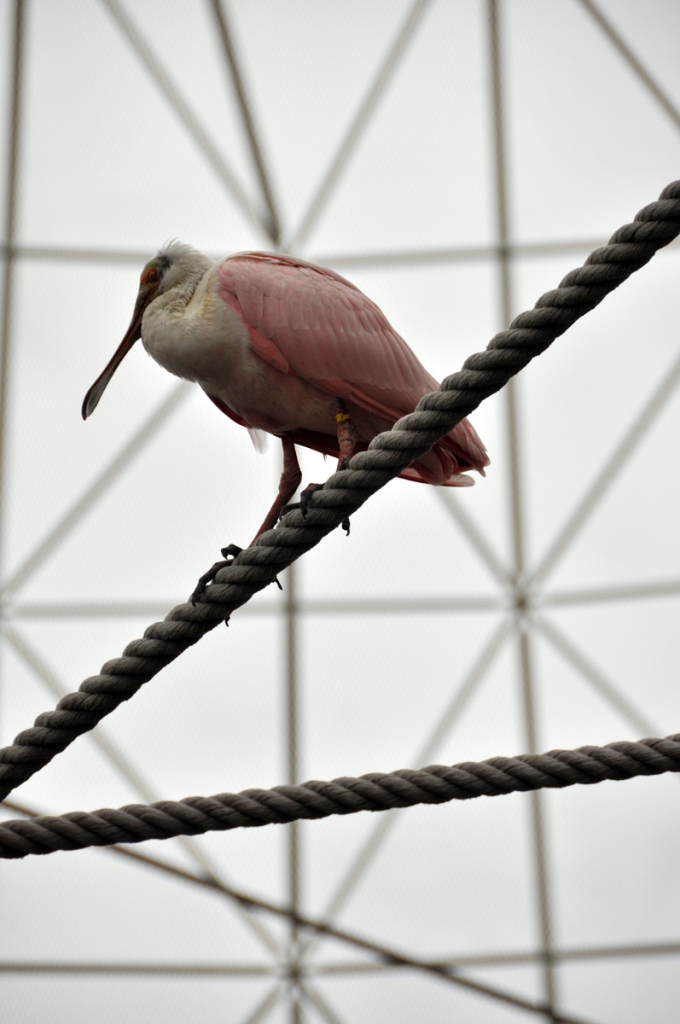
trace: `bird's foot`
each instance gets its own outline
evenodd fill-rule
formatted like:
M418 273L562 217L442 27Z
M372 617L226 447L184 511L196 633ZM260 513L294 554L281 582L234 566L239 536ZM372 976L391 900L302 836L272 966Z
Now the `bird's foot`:
M306 516L309 503L312 494L324 485L311 482L300 494L300 499L298 502L285 505L281 510L278 517L281 518L290 511L295 510L300 510L303 516Z
M215 563L205 574L201 576L189 600L191 604L195 606L205 591L208 584L212 582L220 569L230 566L235 558L243 549L235 544L231 544L220 550L224 559Z
M283 507L279 514L279 520L288 512L296 509L301 511L304 518L307 514L307 510L311 496L314 492L324 485L311 483L301 493L299 502L288 504ZM349 517L342 521L341 526L349 537L350 531L350 520ZM338 469L344 469L348 468L349 464L348 460L343 460L343 464Z

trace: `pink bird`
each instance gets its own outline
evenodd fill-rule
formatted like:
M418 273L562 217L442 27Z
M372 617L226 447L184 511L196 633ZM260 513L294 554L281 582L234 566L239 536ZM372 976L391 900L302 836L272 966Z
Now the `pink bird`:
M257 447L262 430L282 438L283 466L278 495L255 537L274 526L302 480L294 445L299 444L338 458L341 470L356 451L365 450L371 439L415 408L419 399L439 386L376 305L356 287L336 273L292 256L254 252L237 254L215 262L187 245L172 241L144 268L131 324L116 353L86 395L81 412L85 419L93 412L119 363L140 336L146 351L170 373L198 383L215 405L234 421L248 428ZM488 461L485 447L466 419L399 475L406 479L435 485L468 486L474 481L463 472L471 469L483 474Z

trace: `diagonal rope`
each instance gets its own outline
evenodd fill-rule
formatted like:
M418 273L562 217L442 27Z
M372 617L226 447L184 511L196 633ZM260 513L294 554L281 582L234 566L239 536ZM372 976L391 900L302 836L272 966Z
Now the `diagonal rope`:
M317 820L331 816L447 802L576 785L591 785L607 780L619 781L641 776L680 772L680 733L663 738L649 738L636 742L615 742L602 747L585 746L572 750L554 750L544 754L525 754L514 757L496 757L480 762L465 762L449 767L436 764L420 770L402 769L388 774L372 773L356 778L344 777L329 781L311 781L301 785L278 786L268 790L250 789L236 794L224 793L208 797L190 797L180 801L162 800L149 805L130 804L118 809L103 808L94 812L73 811L61 816L39 816L29 820L13 820L0 824L0 859L16 859L53 852L166 839L181 835L194 835L303 820Z
M316 544L357 510L372 495L422 455L489 396L493 394L572 325L680 233L680 181L666 187L658 200L638 213L633 223L619 229L607 245L593 252L582 267L570 272L557 288L541 297L533 310L519 314L508 328L495 336L484 351L467 358L462 370L446 378L437 391L423 397L413 412L372 440L367 451L354 455L348 468L331 476L312 496L305 516L299 509L288 513L275 530L268 531L218 573L198 604L177 605L163 621L147 628L143 638L128 644L122 657L106 662L99 675L85 680L78 691L62 699L55 710L38 716L34 727L19 734L12 745L0 751L0 799L50 761L58 753L140 689L142 685L258 592L277 579L279 573Z
M63 698L68 691L53 671L39 655L36 649L15 629L5 622L0 628L2 635L13 652L30 672L48 688L57 699ZM98 727L90 733L89 737L100 750L104 756L137 795L149 803L158 798L152 787L136 767L116 745L102 728Z

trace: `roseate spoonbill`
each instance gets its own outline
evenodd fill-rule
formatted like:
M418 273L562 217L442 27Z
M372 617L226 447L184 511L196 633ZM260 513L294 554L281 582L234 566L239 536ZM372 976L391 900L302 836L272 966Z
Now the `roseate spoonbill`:
M421 397L439 386L378 308L361 291L338 274L292 256L254 252L236 254L216 262L177 240L164 246L144 268L131 324L114 356L87 393L81 410L84 419L93 412L118 365L139 337L148 353L170 373L197 382L217 407L236 422L248 428L257 447L263 430L282 438L283 466L278 495L255 537L274 526L302 480L294 445L299 444L339 458L338 468L344 467L356 450L364 450L370 440L414 408ZM463 471L472 469L482 473L489 461L483 443L467 419L400 474L403 478L435 485L464 486L474 483Z

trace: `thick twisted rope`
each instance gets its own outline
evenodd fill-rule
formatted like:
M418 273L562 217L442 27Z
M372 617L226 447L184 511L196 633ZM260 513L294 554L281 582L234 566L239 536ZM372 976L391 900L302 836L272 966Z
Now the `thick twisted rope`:
M419 770L403 769L390 774L374 773L355 778L340 778L329 782L313 781L297 786L279 786L269 790L249 789L237 794L225 793L210 797L191 797L181 801L160 801L148 806L135 804L116 809L104 809L93 812L71 812L62 816L39 816L29 820L13 820L0 825L0 858L12 859L37 854L191 835L307 819L432 804L548 788L557 788L680 771L680 733L668 737L552 751L541 755L522 755L513 758L497 757L481 762L466 762L450 767L435 765Z
M106 662L99 675L86 679L78 691L60 699L56 709L38 716L33 727L19 734L12 745L0 750L0 800L123 702L131 698L143 684L254 595L275 580L277 575L355 512L373 494L424 453L557 338L680 233L680 181L665 187L659 200L640 211L633 222L617 230L607 245L592 252L583 266L570 272L556 289L541 296L533 310L519 314L508 328L494 337L485 351L467 358L462 370L446 378L437 391L422 397L416 409L370 443L368 450L353 456L348 469L331 476L324 486L313 494L305 517L298 510L288 513L277 528L260 536L254 546L244 550L229 567L221 569L196 606L188 603L175 606L164 621L148 627L143 638L128 644L122 657Z

